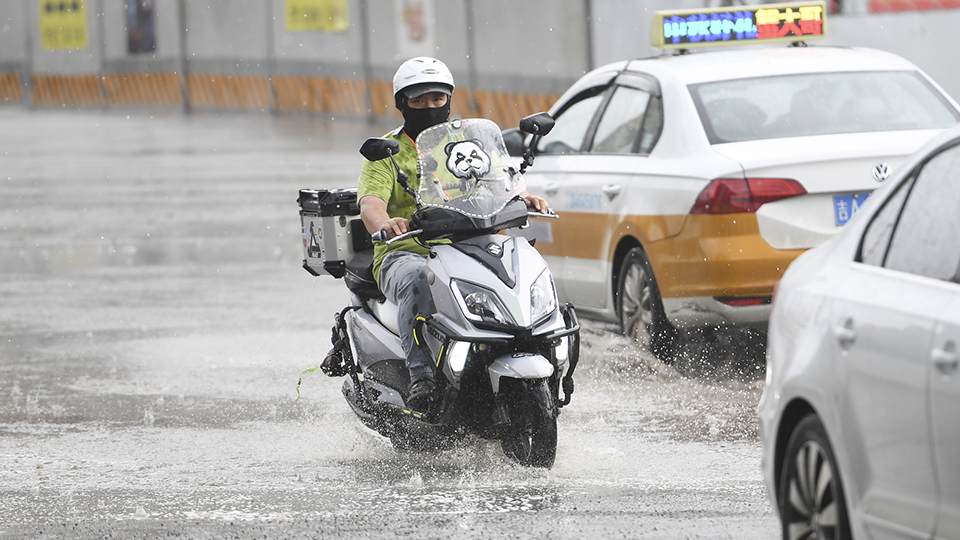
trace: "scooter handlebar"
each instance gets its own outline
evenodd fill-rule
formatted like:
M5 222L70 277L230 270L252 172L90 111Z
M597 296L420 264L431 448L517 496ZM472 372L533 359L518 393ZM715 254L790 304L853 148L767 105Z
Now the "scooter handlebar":
M421 229L417 229L391 238L388 232L384 230L371 234L371 240L374 242L384 242L388 245L394 242L420 235L424 231ZM548 218L559 219L560 216L553 211L553 209L547 209L546 213L534 212L528 212L528 217Z
M555 213L553 209L548 208L545 213L535 212L528 212L528 217L549 218L555 219L559 219L559 215Z
M400 235L391 238L388 232L384 230L379 231L371 235L371 240L374 242L384 242L388 245L394 242L402 240L416 236L422 233L423 229L418 229L416 230L412 230Z

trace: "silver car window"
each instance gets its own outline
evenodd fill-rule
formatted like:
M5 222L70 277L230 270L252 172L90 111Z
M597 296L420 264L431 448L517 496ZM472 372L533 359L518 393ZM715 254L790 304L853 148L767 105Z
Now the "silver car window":
M618 86L615 90L611 99L605 109L597 128L590 151L595 153L626 154L634 152L640 131L651 96L648 92L625 86Z
M893 231L902 208L903 203L915 177L914 176L897 187L897 191L886 200L883 207L875 214L863 237L859 261L874 266L882 266Z
M884 265L888 268L943 280L955 280L960 266L960 178L960 144L940 152L923 166L907 199L893 235Z
M537 146L537 154L568 154L580 152L586 133L605 94L601 92L587 95L589 96L574 103L557 115L555 125L548 135L544 136Z
M960 114L918 72L882 71L878 72L846 72L775 76L704 83L690 86L690 91L711 144L767 139L847 133L948 128L960 121Z

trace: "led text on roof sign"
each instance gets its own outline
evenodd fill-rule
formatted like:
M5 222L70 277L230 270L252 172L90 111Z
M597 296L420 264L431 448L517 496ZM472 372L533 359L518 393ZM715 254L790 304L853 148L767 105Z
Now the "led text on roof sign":
M655 13L651 33L651 46L667 49L673 49L778 41L802 41L824 37L826 32L825 23L825 2L800 2L787 4L774 4L698 10L662 11Z

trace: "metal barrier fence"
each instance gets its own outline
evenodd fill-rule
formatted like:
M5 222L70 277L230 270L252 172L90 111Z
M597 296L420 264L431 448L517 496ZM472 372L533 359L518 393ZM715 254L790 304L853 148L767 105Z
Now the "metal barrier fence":
M337 0L79 0L71 3L49 0L5 0L0 3L0 20L5 23L0 39L0 104L16 103L33 107L179 107L185 110L255 111L365 117L397 117L390 78L402 59L434 53L447 62L458 81L452 104L454 114L489 117L502 125L515 125L521 117L550 107L562 91L585 71L588 48L583 13L589 0L534 0L517 6L509 0Z
M176 106L194 109L259 111L281 113L309 113L354 116L399 116L392 99L392 83L384 80L355 80L336 78L277 75L273 77L192 73L185 77L176 73L119 73L100 75L68 75L34 74L31 78L29 101L34 106ZM549 109L560 95L554 94L488 91L457 87L452 105L452 114L487 117L504 126L515 126L522 116ZM22 78L15 72L0 73L0 103L22 102L26 96Z

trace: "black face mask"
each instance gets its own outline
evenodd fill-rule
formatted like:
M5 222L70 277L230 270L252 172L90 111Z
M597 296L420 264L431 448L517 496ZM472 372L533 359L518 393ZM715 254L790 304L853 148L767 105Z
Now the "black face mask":
M423 131L428 128L448 120L450 112L450 103L449 100L443 107L436 108L413 109L405 104L401 109L401 112L405 121L403 130L414 140Z

